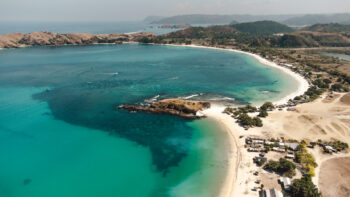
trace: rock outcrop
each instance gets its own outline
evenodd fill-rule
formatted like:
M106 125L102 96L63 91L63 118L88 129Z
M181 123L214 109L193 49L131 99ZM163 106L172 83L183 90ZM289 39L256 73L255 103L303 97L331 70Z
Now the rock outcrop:
M156 101L149 105L121 105L117 108L120 109L124 109L133 112L139 111L143 112L156 113L167 114L179 116L186 118L193 119L203 117L203 116L198 113L200 111L211 107L209 102L201 101L196 101L180 99L163 99L165 100Z
M34 32L30 33L19 33L5 34L0 37L0 48L14 48L30 46L41 46L50 45L54 46L69 45L76 45L99 44L117 44L125 42L138 42L138 41L146 38L150 39L151 38L156 37L156 35L152 33L144 33L124 34L120 34L116 33L112 34L99 34L77 33L61 34L49 32Z

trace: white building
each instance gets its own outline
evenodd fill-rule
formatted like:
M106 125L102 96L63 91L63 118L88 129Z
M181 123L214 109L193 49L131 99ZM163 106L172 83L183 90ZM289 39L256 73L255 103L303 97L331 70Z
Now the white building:
M283 197L283 196L282 192L275 189L268 189L270 190L265 190L258 195L261 197Z
M282 185L283 189L288 191L289 190L291 189L291 182L290 178L286 177L280 177L279 180L280 184Z

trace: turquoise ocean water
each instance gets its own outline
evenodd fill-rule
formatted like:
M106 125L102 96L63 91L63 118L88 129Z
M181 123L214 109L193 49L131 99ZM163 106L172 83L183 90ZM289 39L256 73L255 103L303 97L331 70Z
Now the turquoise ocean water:
M105 196L215 196L225 174L227 146L225 134L213 120L205 119L190 121L174 116L137 113L130 113L114 108L119 104L138 103L159 95L159 99L163 98L195 96L192 98L218 102L236 104L255 103L282 97L296 89L292 78L279 71L261 64L254 59L246 55L218 50L163 46L126 44L120 45L75 46L65 47L39 47L5 50L0 50L0 197L35 197L82 196L86 197Z

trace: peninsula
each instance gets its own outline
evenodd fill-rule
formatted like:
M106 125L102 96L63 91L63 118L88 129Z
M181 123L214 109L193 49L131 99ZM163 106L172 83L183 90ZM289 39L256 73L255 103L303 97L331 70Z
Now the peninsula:
M16 48L32 46L51 46L74 45L78 45L101 44L120 44L124 42L139 42L146 38L151 38L157 36L152 33L143 33L121 34L117 33L109 34L99 34L77 33L62 34L50 32L33 32L31 33L16 33L1 35L0 38L0 48Z

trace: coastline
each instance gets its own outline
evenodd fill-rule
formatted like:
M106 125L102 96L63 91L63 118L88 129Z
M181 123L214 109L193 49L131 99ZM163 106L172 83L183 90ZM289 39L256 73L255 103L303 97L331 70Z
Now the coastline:
M203 111L203 114L208 117L213 118L223 130L227 132L228 136L228 141L230 145L230 150L227 150L228 159L228 163L227 174L223 184L220 189L219 197L230 197L241 196L243 195L248 196L252 195L245 195L246 191L244 191L244 187L241 186L245 183L239 180L242 180L249 174L252 168L246 167L243 165L250 162L251 158L248 156L243 155L244 147L244 143L239 140L239 136L246 134L243 128L238 125L233 118L226 114L222 113L225 107L220 105L214 105L208 109ZM214 47L210 47L193 45L178 45L168 44L165 46L193 47L191 48L203 48L217 50L222 50L234 52L243 54L251 56L264 65L272 67L281 71L289 75L294 78L297 83L297 90L281 98L272 101L275 105L286 104L288 100L305 93L309 87L309 82L300 75L287 68L278 65L274 62L272 62L256 54L251 53L238 50L234 49L226 49Z
M222 113L225 107L218 105L214 105L209 109L202 112L207 116L211 117L216 120L219 126L223 128L223 130L227 132L228 136L228 143L230 144L230 148L227 152L228 156L228 161L227 174L221 188L218 188L220 192L219 197L236 196L240 196L244 193L241 180L249 173L250 168L245 167L244 169L241 165L251 158L246 158L243 154L244 147L240 141L239 136L245 134L244 130L235 122L235 120L228 115ZM275 63L268 60L256 54L251 53L233 49L225 49L213 47L209 47L193 45L168 45L170 46L189 47L200 48L204 48L216 50L222 50L245 54L250 56L254 58L264 65L276 68L288 74L293 77L296 81L298 86L297 90L280 99L272 102L275 104L281 104L285 103L290 99L302 94L308 89L309 85L303 77L287 68L280 66ZM136 42L123 42L130 44L139 44Z
M285 67L280 66L273 62L264 58L259 55L252 53L239 50L235 49L227 49L215 47L211 47L195 45L183 45L167 44L163 44L166 46L188 47L197 48L201 48L217 50L221 50L234 52L243 54L248 55L254 58L262 64L266 66L272 67L281 71L290 76L297 81L298 85L297 90L283 97L275 100L272 100L273 104L278 105L285 104L289 101L288 100L304 94L310 86L310 85L304 77L300 75Z

